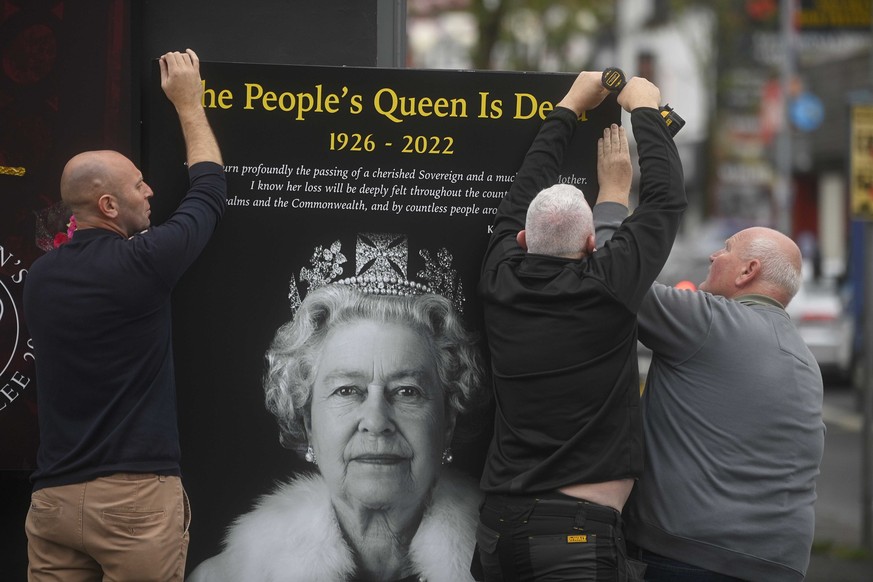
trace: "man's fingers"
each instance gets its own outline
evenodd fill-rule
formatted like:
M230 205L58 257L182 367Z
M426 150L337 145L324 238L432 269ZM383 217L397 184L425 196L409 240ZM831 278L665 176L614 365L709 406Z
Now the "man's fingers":
M603 132L603 150L610 153L622 150L622 141L627 139L622 127L613 124L606 127Z
M168 69L165 57L163 56L159 59L160 73L161 80L162 86L166 82L168 75Z
M612 133L612 137L613 147L619 152L624 152L629 150L626 131L624 127L614 126Z
M185 54L177 51L168 52L161 58L161 62L166 64L169 72L178 68L194 66L196 69L199 65L199 60L196 54L191 49L187 49Z
M164 55L163 59L167 62L168 67L178 65L181 54L177 52L169 52Z
M190 59L192 64L195 68L199 68L199 58L195 52L192 49L188 48L190 49L186 49L186 53Z

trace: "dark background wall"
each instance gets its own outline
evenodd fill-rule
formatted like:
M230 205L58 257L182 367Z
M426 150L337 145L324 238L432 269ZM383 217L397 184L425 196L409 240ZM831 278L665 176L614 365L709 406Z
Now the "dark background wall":
M38 224L33 209L47 209L60 201L57 186L63 165L75 153L88 149L117 149L140 164L141 97L153 72L153 60L168 51L193 48L204 61L316 65L389 66L390 54L401 25L396 18L402 0L248 0L244 2L224 0L15 0L0 1L0 165L27 167L25 177L0 176L0 237L28 265L42 252L34 243ZM28 476L34 442L15 441L3 431L4 448L22 451L11 470L0 470L0 580L13 582L26 580L26 540L23 529L30 491ZM35 424L35 395L26 394L17 422Z
M138 53L142 87L146 86L153 69L148 63L169 50L194 49L202 60L226 62L280 64L377 66L377 33L379 8L387 2L376 0L321 0L317 2L302 0L250 0L245 2L197 0L181 2L174 0L146 0L134 3L139 9L133 16L132 28L139 47Z

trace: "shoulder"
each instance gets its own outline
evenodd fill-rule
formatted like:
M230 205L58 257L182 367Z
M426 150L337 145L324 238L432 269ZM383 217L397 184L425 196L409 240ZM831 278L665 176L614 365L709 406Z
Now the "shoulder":
M305 475L280 485L272 492L259 498L250 512L239 517L230 528L227 537L227 545L260 545L263 539L287 538L301 533L301 528L313 528L320 526L321 531L328 530L336 524L331 509L329 493L323 478L319 475Z
M291 572L297 573L298 577L289 579L305 581L346 579L354 570L353 557L342 536L331 507L329 494L323 478L319 475L299 477L280 485L271 493L260 498L251 511L237 518L228 531L223 552L201 564L192 575L189 582L233 582L238 580L279 579Z
M727 306L728 301L724 297L716 296L704 291L696 290L681 289L655 281L650 288L644 300L643 309L651 310L655 309L664 311L676 315L693 311L711 312L717 306Z

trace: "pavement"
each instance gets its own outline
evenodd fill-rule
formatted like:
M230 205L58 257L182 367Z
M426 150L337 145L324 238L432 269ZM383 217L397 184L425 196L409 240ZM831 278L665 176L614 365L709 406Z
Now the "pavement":
M861 450L862 416L858 410L855 395L848 388L826 388L823 414L827 430L820 477L817 481L816 524L814 544L805 582L873 582L873 552L863 547L861 479Z

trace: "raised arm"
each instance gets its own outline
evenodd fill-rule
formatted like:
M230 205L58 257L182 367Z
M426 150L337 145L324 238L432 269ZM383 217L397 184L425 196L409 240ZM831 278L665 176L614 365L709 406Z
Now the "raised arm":
M177 52L170 52L160 57L161 86L166 95L174 106L178 114L187 150L187 161L189 167L199 162L212 162L223 165L219 147L206 117L202 102L203 87L199 69L199 59L193 50L187 49L185 53Z
M593 209L593 216L596 235L596 247L601 248L612 236L628 213L629 197L633 176L633 171L625 128L613 124L605 129L603 135L597 142L597 170L599 189L597 200Z
M596 108L609 93L600 83L601 73L582 72L577 77L566 95L557 105L556 109L547 116L527 153L510 190L499 205L483 268L492 265L503 257L524 252L516 242L516 235L524 228L527 209L534 197L543 189L556 183L565 152L574 134L580 116L586 111Z
M618 298L634 311L638 310L639 304L665 263L670 251L683 213L687 205L681 161L671 135L663 118L659 112L660 92L657 87L645 79L633 77L617 96L618 103L631 114L631 122L637 144L640 169L639 204L634 211L613 234L611 243L596 253L595 260L603 276ZM595 228L599 218L595 213Z

